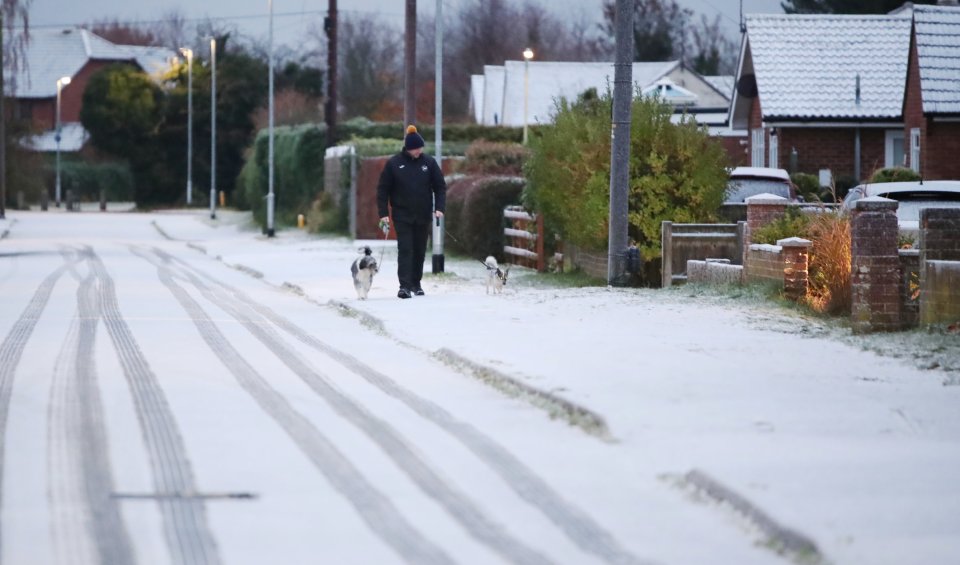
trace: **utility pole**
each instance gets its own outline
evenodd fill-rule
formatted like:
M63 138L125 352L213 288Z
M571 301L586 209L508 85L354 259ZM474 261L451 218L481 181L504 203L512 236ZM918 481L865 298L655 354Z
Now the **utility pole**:
M634 44L633 21L633 0L616 0L616 55L613 106L613 118L611 126L611 161L608 251L608 284L613 285L622 284L625 272L625 259L628 242L628 198L632 88L632 64Z
M5 86L3 72L3 67L6 62L0 55L0 219L5 219L6 187L6 135L5 131L6 127L5 108ZM0 52L2 52L3 38L3 15L0 11Z
M438 165L442 167L442 96L443 90L442 85L443 63L443 31L442 6L443 0L436 0L435 30L435 157ZM444 218L435 218L432 234L433 249L432 266L432 273L444 273L444 237L445 225Z
M417 4L416 0L406 0L405 27L404 65L405 73L404 108L404 129L410 124L415 124L416 118L416 96L415 85L416 63L416 14Z
M216 38L212 38L210 42L211 70L211 155L210 168L211 172L210 191L210 219L216 219L216 117Z
M327 101L325 107L325 121L327 126L326 137L326 148L336 145L337 107L337 29L338 23L337 16L337 0L329 0L328 7L328 15L324 23L328 41Z
M268 68L269 75L268 80L268 183L266 229L266 236L275 237L274 221L275 203L274 180L274 64L273 41L273 0L268 0L269 11Z

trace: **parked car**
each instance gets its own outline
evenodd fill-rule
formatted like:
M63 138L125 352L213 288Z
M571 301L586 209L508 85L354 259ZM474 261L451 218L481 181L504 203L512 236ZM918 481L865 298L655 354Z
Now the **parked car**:
M897 217L901 233L916 238L918 234L920 210L924 208L960 208L960 180L942 180L940 181L919 181L863 184L851 188L843 202L843 209L848 211L852 210L856 201L866 197L878 196L898 201Z
M796 188L791 181L789 175L786 170L777 168L753 167L736 167L730 172L725 204L745 202L746 198L764 193L768 193L795 201L796 197Z
M766 193L782 197L792 201L797 201L797 191L786 170L777 168L753 167L736 167L730 172L725 199L720 211L721 216L731 222L746 220L746 207L745 200L750 197Z

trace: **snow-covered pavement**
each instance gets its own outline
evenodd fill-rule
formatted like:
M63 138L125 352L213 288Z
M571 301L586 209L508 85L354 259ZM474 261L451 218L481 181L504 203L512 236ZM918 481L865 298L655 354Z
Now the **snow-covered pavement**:
M10 234L0 241L0 431L4 431L0 544L2 563L109 562L285 563L500 562L613 563L773 563L805 560L845 563L951 563L960 556L960 386L944 386L945 372L864 351L811 321L766 305L677 291L545 287L530 273L514 273L503 296L486 296L479 262L447 258L447 275L425 277L425 298L396 299L395 246L370 241L383 264L368 301L357 301L348 272L359 242L282 231L270 241L247 227L245 215L225 212L213 223L201 212L138 214L12 214L0 228Z

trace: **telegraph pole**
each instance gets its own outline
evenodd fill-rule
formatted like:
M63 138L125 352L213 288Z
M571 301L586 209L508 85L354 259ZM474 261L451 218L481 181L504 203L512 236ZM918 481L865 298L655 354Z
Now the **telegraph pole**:
M628 242L628 201L632 84L632 63L634 46L633 23L633 0L616 0L616 58L614 83L613 116L611 127L611 161L608 251L608 284L613 285L620 284L624 280L626 255Z
M327 100L325 107L325 121L327 126L326 137L326 146L330 147L336 145L337 107L337 28L338 24L337 5L337 0L328 0L328 15L324 22L328 40Z
M405 27L404 65L405 73L404 116L403 128L415 123L416 117L416 97L415 84L416 62L416 14L417 4L416 0L406 0Z
M435 157L438 165L442 167L442 110L443 38L442 0L436 0L435 30ZM435 218L432 234L433 249L432 268L432 273L443 273L445 268L444 245L445 218Z

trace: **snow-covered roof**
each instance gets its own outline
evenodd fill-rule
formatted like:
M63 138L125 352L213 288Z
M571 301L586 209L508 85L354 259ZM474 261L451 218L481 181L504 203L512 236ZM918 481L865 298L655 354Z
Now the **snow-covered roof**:
M696 94L678 85L668 78L662 78L647 86L641 89L641 94L645 96L656 96L665 101L674 105L693 105L697 103L698 97Z
M63 29L39 28L30 31L30 40L26 47L25 57L15 76L5 68L5 90L8 95L20 98L47 98L56 97L56 81L64 76L74 77L90 60L135 62L145 71L153 75L169 63L169 59L177 54L167 48L116 45L82 28L69 28Z
M590 88L595 88L600 94L613 87L614 67L613 62L549 62L533 61L529 64L527 121L531 124L551 122L556 100L561 97L571 100ZM507 126L522 126L524 119L524 61L506 61L503 70L502 94L500 100L502 104L502 115L500 123ZM678 61L633 63L632 76L634 84L643 87L655 82L679 65ZM486 98L484 112L486 118L489 112L486 106L490 99ZM491 82L489 73L486 82ZM490 91L489 83L485 90Z
M960 7L917 5L913 7L924 113L960 113Z
M83 128L82 124L70 122L61 124L61 133L60 148L61 152L76 152L80 150L88 139L90 134ZM21 143L27 149L39 152L54 152L57 150L56 133L55 128L42 133L24 138Z
M754 14L746 17L747 36L746 53L751 58L764 119L876 119L897 118L901 117L908 60L911 20L909 15L794 15ZM860 99L858 104L856 92L858 74L860 78Z
M728 100L732 98L734 89L735 79L734 75L716 75L714 76L703 76L704 79L725 96Z

